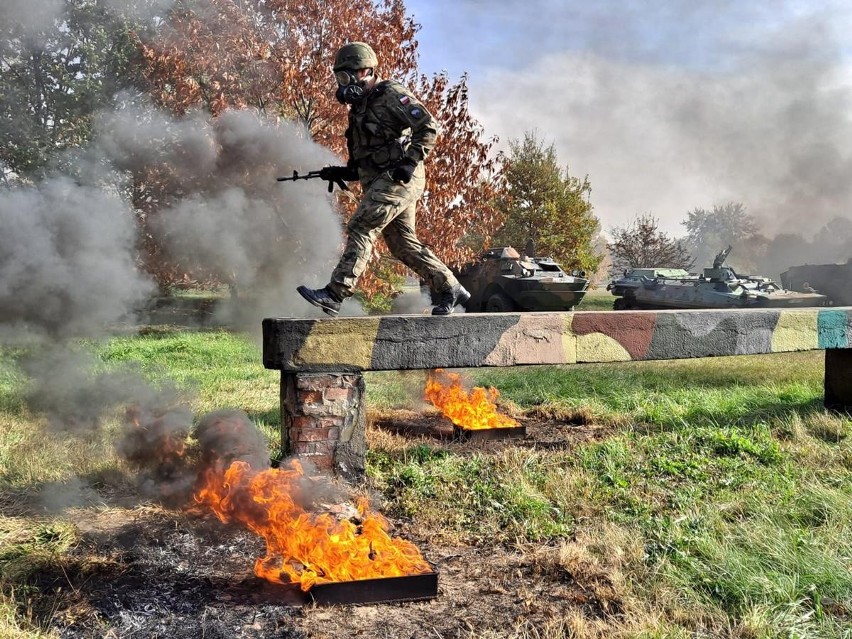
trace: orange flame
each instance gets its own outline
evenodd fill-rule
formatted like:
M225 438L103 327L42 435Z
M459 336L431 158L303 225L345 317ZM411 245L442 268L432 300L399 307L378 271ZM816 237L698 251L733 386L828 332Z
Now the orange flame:
M520 424L510 417L497 413L495 402L500 393L493 386L487 390L476 386L469 395L462 387L460 375L439 369L435 369L428 374L425 392L427 399L457 426L464 429L473 430L516 427Z
M205 478L206 483L196 494L197 501L210 507L223 522L239 522L266 540L266 554L256 560L254 569L256 576L278 583L298 582L304 592L315 584L409 575L431 572L431 568L414 544L403 539L391 538L388 532L388 522L379 514L368 510L365 500L357 505L362 518L360 524L338 519L329 513L310 513L294 501L305 479L300 463L293 459L287 467L254 471L246 462L233 462L223 475L209 470Z

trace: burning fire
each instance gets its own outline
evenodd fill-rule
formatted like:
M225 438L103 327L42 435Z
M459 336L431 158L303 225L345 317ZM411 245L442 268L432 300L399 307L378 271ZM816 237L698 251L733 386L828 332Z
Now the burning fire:
M518 422L510 417L497 413L495 402L500 393L492 387L487 390L476 386L469 395L462 387L460 375L439 369L430 372L427 378L425 393L428 400L456 425L464 429L473 430L518 427Z
M432 570L415 545L405 540L391 538L388 532L388 522L379 514L368 510L365 500L357 505L362 520L357 524L349 520L340 520L330 513L311 513L297 502L307 481L299 461L293 460L286 467L256 471L246 462L234 461L223 474L210 470L206 473L203 487L195 494L196 501L210 507L223 522L239 522L266 540L266 554L256 560L254 569L257 576L278 583L296 582L305 592L317 583L338 582L428 573Z

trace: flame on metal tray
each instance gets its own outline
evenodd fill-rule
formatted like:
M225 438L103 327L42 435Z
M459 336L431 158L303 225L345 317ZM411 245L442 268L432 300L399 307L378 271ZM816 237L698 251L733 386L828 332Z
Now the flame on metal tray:
M293 459L284 467L255 471L246 462L236 461L223 473L207 471L203 487L195 494L196 501L210 507L223 522L239 522L266 540L266 554L256 560L254 569L257 576L278 583L298 583L305 592L316 584L428 573L432 570L415 545L407 540L390 537L388 523L379 513L369 511L365 499L357 505L361 521L342 520L327 512L321 513L308 512L297 500L307 479L299 462Z
M436 368L428 374L425 393L427 399L458 427L468 430L474 430L517 427L519 423L511 417L498 413L495 403L500 393L493 387L486 389L477 386L469 393L463 388L460 375Z

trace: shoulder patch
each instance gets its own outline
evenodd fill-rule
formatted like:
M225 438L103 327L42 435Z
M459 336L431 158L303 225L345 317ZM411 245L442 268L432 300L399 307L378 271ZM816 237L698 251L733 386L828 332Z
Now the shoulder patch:
M420 107L414 106L409 110L409 114L414 118L419 118L423 116L423 111Z
M400 96L399 101L402 105L406 105L409 104L410 100L409 96L405 95L401 95L403 96Z

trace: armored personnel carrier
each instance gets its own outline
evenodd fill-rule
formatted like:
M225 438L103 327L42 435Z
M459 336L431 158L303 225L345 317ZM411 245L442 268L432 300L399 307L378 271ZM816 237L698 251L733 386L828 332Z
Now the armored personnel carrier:
M640 277L638 286L631 288L621 287L622 296L615 300L613 308L617 310L638 309L747 308L774 307L801 307L824 306L828 304L828 299L825 295L809 292L798 292L786 290L768 278L762 276L740 275L724 263L731 250L730 246L716 255L712 268L704 268L701 276L675 277Z
M463 266L456 274L460 282L471 294L471 300L465 305L468 312L567 311L572 310L585 296L589 283L583 272L566 273L552 258L522 255L512 246L487 249L474 261Z
M652 267L648 268L635 268L625 270L622 277L612 281L607 285L606 289L610 291L616 296L624 296L628 290L635 289L641 286L642 282L645 281L659 278L668 279L678 279L697 278L698 276L694 275L683 269L677 268L661 268Z
M833 305L842 306L852 306L852 257L846 263L836 264L803 265L791 267L780 275L783 286L788 289L804 292L818 292L827 296Z

